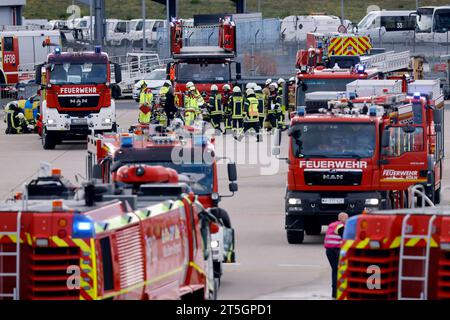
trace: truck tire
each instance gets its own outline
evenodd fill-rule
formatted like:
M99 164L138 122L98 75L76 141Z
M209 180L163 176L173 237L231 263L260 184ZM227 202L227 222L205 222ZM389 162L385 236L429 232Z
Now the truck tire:
M224 227L229 228L231 228L231 222L228 213L224 209L216 207L217 208L211 208L210 212L220 221L222 221Z
M299 231L287 230L287 240L289 244L302 244L304 239L304 231Z
M42 135L42 141L43 149L47 150L51 150L55 149L56 143L56 138L49 134L48 133L46 129L44 129Z
M437 188L439 189L436 189L434 193L435 193L434 196L434 204L440 204L441 200L441 188Z

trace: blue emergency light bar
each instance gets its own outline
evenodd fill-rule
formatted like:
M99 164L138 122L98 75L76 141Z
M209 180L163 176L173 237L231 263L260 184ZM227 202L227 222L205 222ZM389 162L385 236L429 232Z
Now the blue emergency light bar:
M306 108L303 106L298 106L296 112L297 115L300 116L305 116L306 112Z
M101 49L102 51L101 46L95 46L95 53L97 54L101 53Z
M134 140L132 135L122 135L120 138L120 143L122 148L133 147L133 144Z
M76 214L73 216L72 233L72 238L92 238L94 235L95 230L94 229L94 223L89 217L82 214Z
M56 47L54 51L55 54L60 54L61 52L61 48L60 47Z
M377 108L375 107L370 107L369 110L369 116L377 116Z
M359 65L357 68L357 72L361 74L365 72L365 66L363 65Z

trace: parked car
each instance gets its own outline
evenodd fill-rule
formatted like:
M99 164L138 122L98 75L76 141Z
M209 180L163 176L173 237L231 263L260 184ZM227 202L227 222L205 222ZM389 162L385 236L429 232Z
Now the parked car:
M150 89L151 89L155 99L159 95L159 91L162 86L167 78L166 71L166 69L156 69L151 72L143 79L136 82L133 88L133 99L138 102L139 101L140 89L143 82L145 82Z

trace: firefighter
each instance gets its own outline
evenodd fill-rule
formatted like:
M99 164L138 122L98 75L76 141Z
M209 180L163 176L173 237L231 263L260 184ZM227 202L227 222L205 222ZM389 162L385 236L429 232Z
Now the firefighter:
M345 225L348 218L348 214L344 212L340 212L338 216L338 221L332 222L328 227L325 237L324 242L324 246L326 250L326 255L331 267L332 271L332 297L336 298L337 275L340 249L342 242L342 238Z
M262 90L264 99L264 103L265 111L266 115L265 120L263 127L264 129L268 130L270 127L270 123L268 119L268 109L267 111L268 100L270 93L269 87L272 82L272 79L268 78L265 82L265 84Z
M152 111L153 95L150 88L149 89L145 83L141 86L140 101L140 106L139 111L138 122L141 124L148 124L151 122L152 116Z
M185 112L184 119L185 123L187 126L191 126L198 115L200 111L199 104L198 96L197 96L196 92L198 92L194 85L189 88L189 92L185 95L184 100L184 104Z
M296 95L295 97L296 91L295 93L296 88L295 83L295 77L291 77L288 82L288 116L290 120L291 118L291 113L295 111L295 103Z
M269 86L270 93L268 97L268 101L266 106L267 110L267 119L269 123L270 127L269 128L269 132L272 132L272 128L273 129L279 128L279 121L281 110L281 99L278 93L278 88L277 83L273 82Z
M232 93L230 85L226 84L223 87L223 91L222 98L221 103L222 101L222 108L224 112L223 123L224 121L224 132L227 133L227 130L231 130L232 129L231 122L231 110L229 107L229 101L231 97Z
M255 92L255 96L258 101L258 105L259 121L259 126L261 131L263 130L265 117L264 102L264 94L263 94L261 86L257 85L254 90Z
M223 115L222 97L220 93L219 94L217 85L212 85L210 91L211 89L211 93L209 99L208 109L210 116L210 121L214 129L220 131L218 132L223 133L222 129L221 128L221 122Z
M244 116L243 103L244 103L242 94L241 90L239 86L235 86L233 89L233 93L228 104L231 111L231 116L232 128L234 136L238 136L242 133L243 127L243 120Z
M24 115L19 107L14 103L9 103L5 108L5 121L7 125L5 132L6 134L10 134L31 133L31 127L28 123Z
M285 117L286 119L285 113L286 115L286 108L284 96L284 89L285 81L283 78L279 78L277 82L278 88L278 93L280 97L281 107L281 111L279 115L279 125L282 130L285 130L286 128Z
M161 104L165 111L168 121L172 121L174 119L175 115L177 112L177 108L175 104L175 100L174 91L171 80L166 80L163 86L160 90L160 98Z
M254 90L250 88L246 90L246 100L244 104L244 112L245 116L244 123L244 133L253 128L256 133L257 143L262 141L260 133L259 117L258 106L259 103L257 98L256 98ZM240 141L244 135L239 136L234 138Z

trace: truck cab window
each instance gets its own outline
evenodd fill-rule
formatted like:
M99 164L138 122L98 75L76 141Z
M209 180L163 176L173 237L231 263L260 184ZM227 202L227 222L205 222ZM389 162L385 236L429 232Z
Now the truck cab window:
M405 153L410 152L418 152L423 151L424 142L423 139L423 128L415 127L415 132L405 132L403 127L391 127L388 129L389 133L389 146L387 152L387 156L394 157L400 156Z
M9 52L15 51L14 50L14 46L13 37L4 37L3 42L3 50Z

